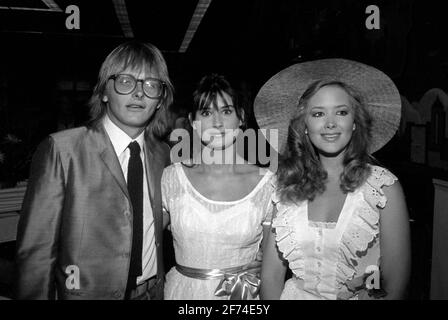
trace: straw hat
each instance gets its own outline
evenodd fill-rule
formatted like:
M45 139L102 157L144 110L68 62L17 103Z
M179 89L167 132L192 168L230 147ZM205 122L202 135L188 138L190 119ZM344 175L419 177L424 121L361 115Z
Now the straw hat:
M399 92L390 78L382 72L370 66L354 61L342 59L323 59L293 65L281 71L266 82L259 92L254 103L254 112L260 129L278 129L278 147L272 145L276 150L282 153L285 147L289 123L296 112L299 100L309 85L318 80L335 80L343 82L357 89L363 96L367 104L369 112L373 119L372 136L372 142L368 149L371 154L382 147L393 137L399 126L401 113L401 101Z

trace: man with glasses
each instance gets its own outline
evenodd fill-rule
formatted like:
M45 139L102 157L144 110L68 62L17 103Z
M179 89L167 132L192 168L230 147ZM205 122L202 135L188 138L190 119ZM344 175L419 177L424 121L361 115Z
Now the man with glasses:
M90 121L87 126L59 132L51 135L41 143L33 158L29 182L18 227L16 260L17 264L16 297L22 299L160 299L163 295L162 219L160 181L163 168L169 164L169 151L167 145L158 140L168 129L164 115L173 99L173 88L170 81L165 61L160 51L151 44L133 41L121 45L114 49L103 62L90 102Z

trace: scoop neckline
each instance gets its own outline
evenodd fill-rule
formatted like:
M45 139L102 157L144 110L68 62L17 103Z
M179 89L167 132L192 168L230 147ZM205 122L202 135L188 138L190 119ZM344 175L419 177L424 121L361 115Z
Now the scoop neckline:
M245 201L258 191L264 184L265 180L272 175L268 169L265 174L251 191L241 199L227 201L225 200L213 200L206 197L197 190L193 185L186 174L183 168L181 163L176 163L175 166L178 173L186 182L186 183L198 197L210 203L219 204L223 204L227 205L234 204Z

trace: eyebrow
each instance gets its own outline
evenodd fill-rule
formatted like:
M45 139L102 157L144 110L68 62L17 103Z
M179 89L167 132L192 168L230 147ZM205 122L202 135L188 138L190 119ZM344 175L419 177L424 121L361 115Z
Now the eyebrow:
M312 105L311 110L316 109L323 110L321 109L325 109L328 107L320 106L313 106ZM348 108L351 106L344 104L340 105L334 106L334 108L344 108L344 107Z
M212 104L209 104L209 105L198 110L203 111L207 110L208 111L212 109L222 110L223 109L228 109L232 108L235 109L235 108L232 104L224 105L218 108L217 108L213 105L212 107Z

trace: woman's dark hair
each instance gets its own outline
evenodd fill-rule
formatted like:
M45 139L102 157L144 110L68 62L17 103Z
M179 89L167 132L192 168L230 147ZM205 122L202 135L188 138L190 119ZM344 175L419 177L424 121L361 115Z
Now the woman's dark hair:
M340 177L340 188L344 193L352 192L364 182L370 173L369 164L375 162L368 152L368 147L371 141L372 119L362 96L356 89L340 81L316 81L309 86L300 99L296 116L290 122L285 153L280 158L277 175L278 179L278 187L281 200L287 202L298 202L306 200L313 200L315 196L324 192L327 178L327 173L320 162L318 153L309 138L305 133L305 120L308 110L308 102L320 89L326 86L337 86L346 91L350 98L351 106L354 111L354 122L357 128L353 132L352 137L345 151L343 161L344 169Z
M194 119L197 111L200 111L207 108L212 105L213 106L217 105L218 98L224 99L223 94L225 93L231 97L234 109L238 118L242 123L241 129L244 130L247 124L246 119L246 109L245 100L240 92L232 87L227 79L223 75L213 74L203 76L193 94L193 102L189 111L194 121Z
M241 91L234 88L224 76L214 73L204 75L198 83L192 95L192 101L188 107L187 113L191 115L191 120L194 121L197 112L208 108L217 106L218 98L225 100L223 93L229 95L232 100L231 102L234 108L237 118L242 122L240 129L244 131L247 127L247 116L249 113L247 108L248 104L248 101L246 97ZM189 121L186 128L189 132L191 138L196 134ZM193 157L199 150L194 149L193 138L190 142L191 150L193 150L190 156ZM191 167L195 165L190 165L185 162L184 165Z

